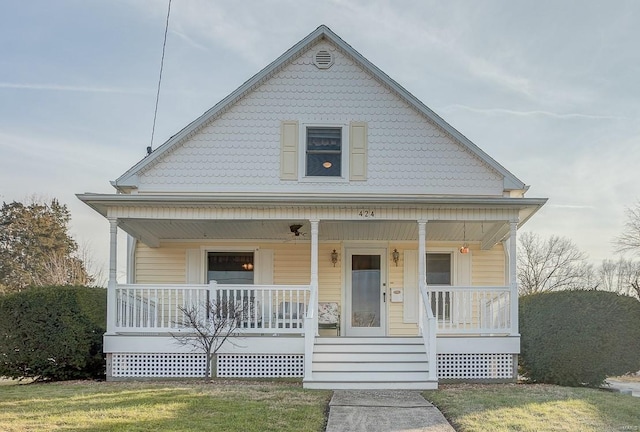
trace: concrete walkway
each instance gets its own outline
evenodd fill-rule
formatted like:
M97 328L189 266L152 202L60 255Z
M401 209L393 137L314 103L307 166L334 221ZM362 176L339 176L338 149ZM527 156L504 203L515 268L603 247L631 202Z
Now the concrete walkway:
M613 379L607 379L605 383L608 383L611 388L624 394L629 394L635 397L640 397L640 382L628 382L620 381ZM605 384L604 388L607 388Z
M335 390L331 401L328 421L326 432L416 432L420 431L437 432L451 432L455 430L437 408L423 398L418 391L362 390Z

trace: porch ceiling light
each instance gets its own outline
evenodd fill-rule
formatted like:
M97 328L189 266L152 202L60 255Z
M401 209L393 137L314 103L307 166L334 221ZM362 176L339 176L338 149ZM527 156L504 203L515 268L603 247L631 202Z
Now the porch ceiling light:
M338 260L338 254L334 248L331 254L331 262L333 265L334 268Z
M241 265L243 269L248 271L253 270L253 266L254 267L252 263L245 263Z
M327 169L332 167L332 163L330 161L326 161L324 162L323 162L322 166Z
M392 259L395 264L396 268L398 265L399 257L399 253L397 249L398 248L394 248L393 252L392 253Z

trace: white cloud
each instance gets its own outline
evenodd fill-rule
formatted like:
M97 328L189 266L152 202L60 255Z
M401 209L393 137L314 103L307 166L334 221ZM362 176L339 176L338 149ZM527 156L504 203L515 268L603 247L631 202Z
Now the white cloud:
M502 108L480 108L472 107L460 104L452 104L439 109L444 112L451 112L457 110L464 110L484 114L491 114L520 116L524 117L529 116L541 116L560 119L577 119L600 120L615 120L624 119L624 117L620 117L607 115L576 113L558 113L549 111L539 110L522 111Z
M90 173L97 168L102 170L106 167L122 164L122 160L133 161L133 154L120 147L108 148L98 143L72 140L46 135L34 135L26 133L15 133L0 131L0 150L5 157L3 163L11 166L6 168L13 170L18 170L22 172L36 171L36 164L42 164L56 168L61 172L72 172L80 170ZM39 187L34 184L29 187ZM55 166L50 162L55 161Z
M203 44L199 43L190 37L186 34L180 31L173 29L174 30L170 30L170 33L175 35L186 42L191 46L200 50L206 51L209 49Z
M104 93L140 94L146 94L151 92L153 90L145 89L140 89L130 88L130 89L114 87L81 86L58 84L53 84L49 83L45 84L39 83L22 83L0 82L0 88L26 90L62 91L77 92Z

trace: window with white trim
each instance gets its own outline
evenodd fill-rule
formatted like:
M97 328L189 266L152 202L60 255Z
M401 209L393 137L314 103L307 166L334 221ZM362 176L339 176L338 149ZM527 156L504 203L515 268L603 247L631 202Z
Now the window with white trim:
M305 155L305 176L312 177L342 177L342 172L343 143L341 127L326 127L314 126L306 128Z
M214 280L220 284L235 284L250 285L254 284L254 252L234 252L208 252L207 257L207 283Z
M367 181L368 152L368 127L366 122L358 121L353 121L349 123L306 123L295 120L282 120L280 130L280 179L287 181L318 182L326 182Z

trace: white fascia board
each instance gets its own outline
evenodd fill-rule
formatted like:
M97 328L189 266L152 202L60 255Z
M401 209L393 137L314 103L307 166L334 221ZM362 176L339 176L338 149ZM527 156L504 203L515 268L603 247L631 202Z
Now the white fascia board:
M117 206L151 205L166 206L193 206L228 205L247 206L263 205L302 206L335 204L346 205L379 204L396 205L473 206L508 207L516 209L532 209L531 213L527 215L527 219L546 203L547 199L543 198L474 197L454 197L411 195L355 194L324 194L320 193L290 194L219 193L214 195L162 195L94 194L89 193L76 195L79 199L106 217L108 207Z

